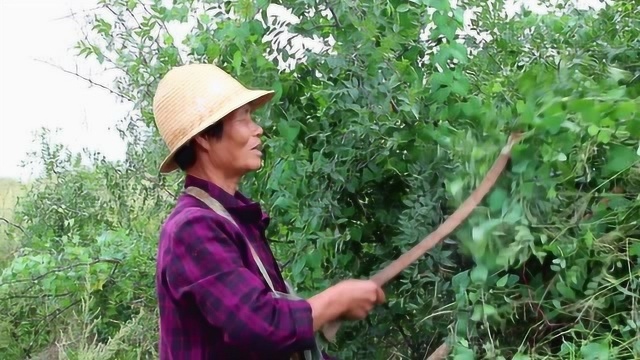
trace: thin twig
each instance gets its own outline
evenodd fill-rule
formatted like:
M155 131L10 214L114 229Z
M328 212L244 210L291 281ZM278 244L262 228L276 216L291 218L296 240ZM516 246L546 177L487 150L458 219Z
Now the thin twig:
M26 234L25 230L19 225L16 224L3 217L0 217L0 221L1 220L14 227L18 229L23 233Z
M332 16L335 21L335 27L337 28L341 28L342 26L338 19L338 18L332 7L329 3L329 1L325 1L325 4L327 8L330 12Z
M62 308L59 308L48 314L43 318L38 323L35 328L37 329L33 337L31 342L28 347L25 351L27 355L31 355L31 353L35 344L35 341L40 334L45 328L40 326L46 321L50 322L72 307L80 303L81 299L79 299Z
M411 341L411 340L404 330L404 329L401 325L397 320L392 318L392 322L393 321L395 326L398 330L402 337L405 343L405 344L410 351L414 351Z
M88 82L92 85L97 86L106 90L113 94L122 98L129 101L133 102L133 100L127 96L123 94L113 90L110 88L102 84L96 82L80 74L76 71L71 71L66 69L61 66L54 64L44 60L38 59L33 59L33 60L47 64L60 70L68 74L74 75L79 78Z
M0 298L0 301L6 301L14 299L31 299L52 298L56 298L61 297L68 296L72 294L71 292L64 292L66 293L56 294L51 294L29 295L20 295L10 296L2 298Z
M171 35L165 23L161 18L149 11L146 5L147 4L140 4L145 11L160 24L160 26L164 29L167 34L171 36ZM182 56L179 51L177 52L179 63L179 64L183 64L184 62ZM158 44L159 48L161 48L160 44L157 41L157 37L156 39L156 43Z
M96 6L96 7L83 10L75 12L71 11L72 12L68 14L63 16L51 19L50 22L53 22L66 19L69 18L73 18L77 15L84 14L93 11L98 10L103 6Z
M58 268L50 270L38 276L31 278L25 279L21 279L6 283L7 285L26 282L34 282L39 280L45 277L50 274L58 272L65 271L71 269L75 267L86 266L90 266L98 263L103 262L118 264L122 261L115 259L104 258L102 259L97 259L87 263L78 263Z

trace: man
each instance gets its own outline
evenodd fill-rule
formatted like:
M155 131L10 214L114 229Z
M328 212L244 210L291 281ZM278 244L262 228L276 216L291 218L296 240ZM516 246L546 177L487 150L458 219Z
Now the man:
M270 220L258 204L248 199L238 191L238 184L244 174L260 169L262 163L261 140L262 128L252 120L251 113L273 98L273 91L249 90L216 66L207 64L194 64L173 68L159 83L154 99L154 113L156 124L170 152L159 168L163 174L181 168L186 174L185 189L161 229L158 252L156 281L160 313L160 359L299 359L312 358L315 347L315 333L327 323L337 319L364 319L375 305L384 302L384 292L374 282L354 279L341 282L308 299L300 299L290 292L281 274L264 234Z

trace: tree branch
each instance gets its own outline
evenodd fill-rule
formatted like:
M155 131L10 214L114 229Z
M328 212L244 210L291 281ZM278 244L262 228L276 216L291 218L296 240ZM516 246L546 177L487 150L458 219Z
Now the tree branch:
M0 217L0 221L1 220L8 224L18 229L24 234L26 234L25 230L20 226L14 223L3 217Z
M71 71L66 69L62 67L43 60L37 59L33 60L44 63L56 68L64 72L75 76L89 83L94 86L102 88L119 97L129 101L133 102L133 100L127 96L112 89L102 84L96 82L80 74L76 71Z
M329 3L329 1L325 1L325 4L327 8L330 12L335 21L335 27L337 28L341 28L342 26L337 16L332 7Z
M32 278L26 279L19 279L5 284L9 285L18 283L29 282L34 282L39 280L45 277L50 274L57 272L65 271L76 267L83 266L90 266L102 262L112 263L116 264L120 264L121 261L116 259L97 259L87 263L78 263L58 268L50 270L38 276Z
M449 346L445 342L436 349L426 360L442 360L446 359L450 351L450 350Z
M6 301L14 299L31 299L52 298L56 298L61 297L68 296L72 294L71 292L64 292L66 293L56 294L51 294L29 295L17 295L0 298L0 301Z
M40 334L45 328L40 326L46 321L50 322L72 307L80 303L82 299L79 299L62 308L59 308L46 315L44 318L42 318L35 328L37 329L33 337L31 342L25 352L27 356L30 356L32 351L35 344L35 341Z
M145 11L150 16L160 24L161 28L163 28L168 35L171 35L165 23L161 18L149 11L146 5L147 4L142 3L140 4ZM178 50L178 54L179 64L183 64L184 62L182 56ZM161 48L161 47L156 38L156 42L159 48Z
M70 18L75 18L76 15L86 14L86 13L101 9L101 6L96 6L96 7L83 10L75 12L71 11L69 14L65 15L52 19L51 18L51 22L53 22Z

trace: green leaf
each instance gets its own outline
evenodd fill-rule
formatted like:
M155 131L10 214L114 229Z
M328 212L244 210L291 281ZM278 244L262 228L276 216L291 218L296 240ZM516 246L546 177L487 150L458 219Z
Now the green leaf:
M454 349L455 349L453 360L475 360L475 356L473 350L470 349L459 345L456 345Z
M259 9L268 9L266 8L270 5L270 1L268 0L256 0L256 4Z
M470 283L469 273L467 269L466 271L461 272L453 276L451 280L452 287L458 291L462 291L466 290Z
M236 75L239 75L241 71L242 58L242 54L239 50L235 52L233 56L233 67L235 71Z
M409 6L408 4L400 4L396 9L397 12L402 13L408 11L410 7Z
M612 175L619 172L627 169L633 165L640 160L640 156L638 156L633 148L621 145L615 144L611 144L607 156L607 162L604 167L605 173L607 175Z
M564 282L557 282L556 284L556 288L560 294L566 298L567 299L572 301L576 299L576 295L574 291L563 283Z
M604 144L608 143L611 139L611 134L609 131L603 130L605 131L600 131L597 136L598 143L599 142L604 143Z
M502 188L495 188L490 194L487 199L488 203L489 203L489 207L492 211L496 211L501 209L505 203L507 199L508 195L506 191Z
M485 303L484 305L483 303L483 313L485 317L493 317L497 315L497 309L493 306L489 304Z
M627 100L625 101L621 101L616 104L616 107L615 114L618 118L619 119L624 119L630 117L637 112L638 105L637 105L635 101L631 100Z
M273 84L273 91L275 92L273 101L275 102L279 100L284 94L284 89L281 82L277 81Z
M627 126L627 129L632 137L635 138L640 138L640 121L636 120L635 121L631 121Z
M467 55L467 51L466 47L461 44L457 42L453 42L449 47L449 50L453 58L457 59L461 64L462 64L466 63L468 59ZM499 83L495 85L499 86Z
M610 360L609 346L605 344L597 342L591 342L581 347L580 352L582 356L583 356L585 360Z
M482 321L483 313L483 308L482 304L475 304L474 306L472 315L470 319L476 322Z
M495 317L497 314L497 309L493 306L489 304L479 304L474 305L473 314L472 312L471 320L478 322L483 320L484 318Z
M470 275L471 281L476 284L484 284L486 281L488 277L488 270L485 266L481 264L477 264L471 272Z
M301 257L296 260L292 268L292 273L294 276L299 275L301 275L301 273L305 266L306 262L306 257Z
M288 143L293 143L300 131L300 124L295 121L283 121L278 122L277 126L279 133L286 139Z
M450 1L448 0L427 0L428 5L436 9L436 10L445 11L449 11L450 9Z
M449 84L453 81L453 77L452 72L448 71L444 71L440 72L437 72L433 74L429 80L431 85L431 91L434 92L444 86L449 86Z
M306 256L305 263L312 269L319 269L322 261L322 257L320 252L317 249L312 251Z
M173 37L168 33L166 33L165 35L164 33L163 40L164 44L168 46L173 45L173 41L174 41Z
M358 242L360 242L362 237L362 229L359 227L355 227L355 226L349 229L351 240Z
M466 79L462 78L455 81L451 84L451 91L459 95L463 96L467 94L469 90L469 83Z

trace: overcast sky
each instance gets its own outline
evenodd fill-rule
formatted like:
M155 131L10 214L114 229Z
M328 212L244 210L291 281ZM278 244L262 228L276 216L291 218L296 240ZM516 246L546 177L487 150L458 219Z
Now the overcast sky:
M34 132L41 127L60 130L56 139L75 151L81 151L83 147L101 151L111 159L122 157L125 148L116 131L110 129L125 114L126 108L105 90L95 87L90 88L89 84L50 65L37 61L43 60L73 71L78 63L82 74L91 74L91 68L82 60L75 58L74 43L81 38L80 24L68 14L96 7L96 0L0 0L0 42L4 50L0 60L0 177L28 178L33 174L20 168L20 163L33 148Z
M0 60L0 177L10 177L26 180L36 174L21 169L20 164L33 149L34 132L42 126L52 130L60 129L54 139L61 142L74 152L87 148L99 151L111 159L123 158L124 145L113 128L114 124L126 114L127 106L117 102L113 95L102 89L95 87L50 65L37 61L43 60L72 71L79 65L79 72L107 84L111 74L104 73L96 66L91 67L87 62L75 57L74 43L81 38L80 29L82 18L75 18L69 14L84 12L97 6L97 0L0 0L0 42L4 50ZM600 7L600 0L576 0L583 5ZM507 2L514 4L523 2L516 0ZM517 7L512 5L510 13Z

